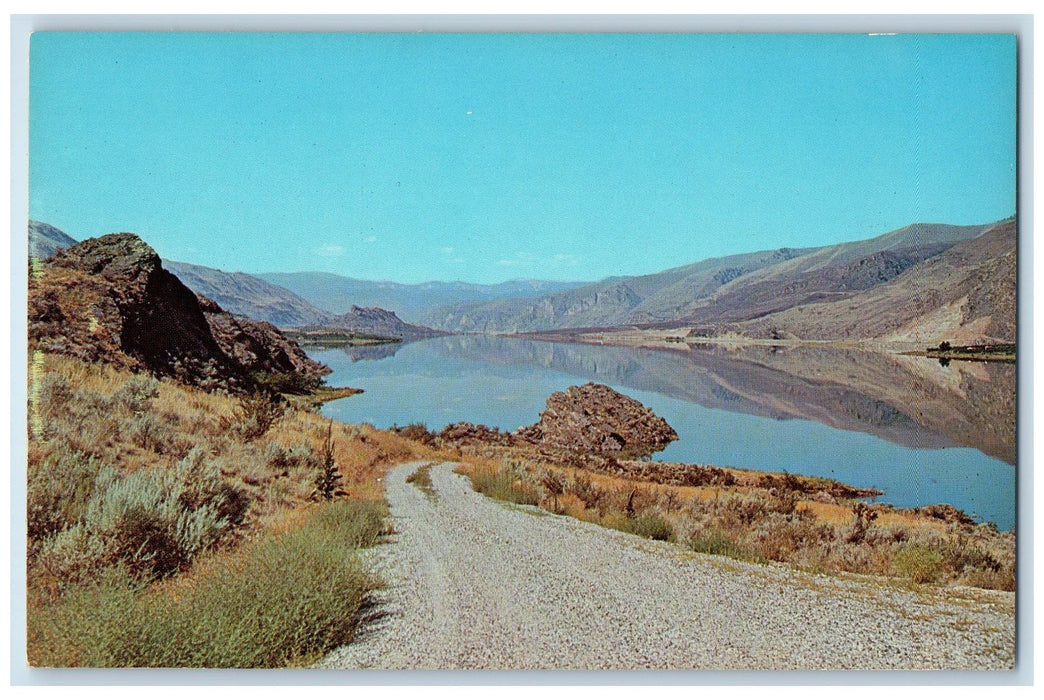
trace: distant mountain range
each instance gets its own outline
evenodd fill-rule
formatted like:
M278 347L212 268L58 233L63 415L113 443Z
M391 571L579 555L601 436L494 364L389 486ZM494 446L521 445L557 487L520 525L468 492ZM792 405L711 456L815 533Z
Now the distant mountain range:
M326 326L351 330L361 334L412 340L439 335L443 332L404 322L393 312L378 308L362 308L350 305L346 314L334 313L317 307L287 289L256 276L240 272L227 272L217 269L181 262L164 260L164 268L178 277L182 283L198 295L214 301L224 310L234 315L267 322L281 328ZM58 251L73 246L77 241L60 230L42 222L29 221L30 256L43 260Z
M537 297L590 284L586 282L566 282L535 280L512 280L497 284L485 285L462 282L442 282L436 281L413 284L353 279L326 272L294 272L290 273L262 273L257 276L291 291L318 307L337 313L346 313L354 306L372 306L395 310L402 319L415 323L423 323L428 316L437 317L435 310L449 305L512 298L528 298Z
M1014 218L992 224L969 226L918 223L871 239L809 249L786 248L712 259L650 275L612 279L536 298L458 304L429 313L422 322L451 331L520 332L585 328L650 327L690 329L694 335L719 335L730 331L759 338L786 337L809 339L874 339L921 342L943 339L959 342L1015 342L1015 249L1017 234Z
M36 221L29 221L29 258L40 260L46 259L59 250L72 246L76 241L62 231L48 224Z
M390 282L369 282L321 272L246 274L169 261L164 264L195 292L213 299L231 313L271 322L279 327L332 326L371 334L413 339L449 332L509 333L571 329L632 327L680 329L695 336L735 333L757 338L796 338L816 340L869 339L921 343L948 340L956 343L1015 342L1016 224L1013 218L986 225L915 224L870 239L814 248L782 248L710 259L648 275L610 278L593 283L516 280L492 286L443 281L409 285ZM31 250L40 255L67 246L73 239L44 223L30 222Z

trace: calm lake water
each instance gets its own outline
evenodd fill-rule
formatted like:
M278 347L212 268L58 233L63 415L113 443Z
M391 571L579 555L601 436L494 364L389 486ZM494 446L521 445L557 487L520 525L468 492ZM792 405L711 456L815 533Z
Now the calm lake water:
M309 351L311 356L334 369L328 383L363 388L365 393L326 404L322 412L341 421L386 427L422 422L434 430L461 420L512 430L536 422L549 394L575 384L597 381L639 400L674 427L680 437L654 459L824 476L885 491L880 500L904 507L947 502L1006 531L1015 525L1015 367L955 362L946 367L926 358L811 348L759 348L729 352L713 348L667 351L578 345L481 336L451 336L403 345Z

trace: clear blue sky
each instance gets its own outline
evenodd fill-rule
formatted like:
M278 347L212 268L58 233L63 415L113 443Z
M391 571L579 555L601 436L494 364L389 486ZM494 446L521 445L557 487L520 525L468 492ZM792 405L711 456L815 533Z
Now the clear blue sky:
M439 35L34 33L31 41L30 214L80 239L113 231L136 231L167 258L247 272L323 270L366 279L498 281L520 277L582 280L652 272L714 256L784 246L801 247L869 237L918 221L972 224L1002 219L1015 211L1016 45L1011 35Z

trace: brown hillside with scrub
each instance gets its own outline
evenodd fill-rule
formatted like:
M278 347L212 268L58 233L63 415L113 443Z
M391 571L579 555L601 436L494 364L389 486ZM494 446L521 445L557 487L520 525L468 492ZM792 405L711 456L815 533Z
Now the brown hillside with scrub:
M433 454L423 446L367 427L334 424L315 413L255 396L241 399L82 360L36 352L30 370L27 481L27 549L28 655L33 666L146 666L263 667L306 664L351 637L367 593L377 583L350 552L377 542L385 528L380 477L389 465Z

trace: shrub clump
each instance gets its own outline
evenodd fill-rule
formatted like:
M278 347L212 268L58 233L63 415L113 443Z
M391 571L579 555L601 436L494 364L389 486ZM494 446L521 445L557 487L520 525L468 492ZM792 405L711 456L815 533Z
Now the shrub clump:
M478 492L498 500L527 505L538 505L541 500L541 494L539 488L527 481L523 467L515 462L508 462L493 470L476 470L469 474L474 489Z
M598 524L649 539L664 541L673 541L675 537L674 527L660 512L649 509L631 516L614 511L603 516Z
M252 378L263 390L281 394L304 395L313 393L323 386L324 382L322 378L298 372L268 372L260 371L252 374Z
M261 437L281 418L285 415L287 408L286 402L276 394L268 391L257 391L242 398L238 407L231 421L226 421L228 427L233 428L243 440L248 442Z
M115 403L134 414L143 413L151 407L152 399L158 395L159 382L155 378L144 375L135 375L126 381L123 386L114 393L112 398Z
M562 468L517 461L504 461L494 466L465 469L476 491L506 501L530 503L606 527L653 539L683 542L694 551L761 563L784 562L818 572L849 572L900 577L916 583L958 584L1005 590L1015 589L1015 560L1012 533L1001 534L989 525L977 525L949 515L949 507L932 510L948 513L949 530L943 534L933 529L879 523L891 508L849 499L850 521L840 524L819 518L802 493L814 488L793 475L772 476L769 488L759 486L730 490L717 487L711 498L683 497L670 485L655 490L630 478L634 470L618 470L625 477L612 486L594 486L589 471L577 468L569 476ZM840 493L847 487L839 484L830 488ZM840 504L836 496L830 503Z
M724 533L716 530L710 530L695 533L689 538L688 543L689 548L698 553L717 555L759 563L767 563L766 559L753 549L746 546Z
M424 423L414 423L403 427L395 426L392 429L396 434L408 439L416 441L426 445L433 445L438 437L437 434L431 432Z
M335 462L332 434L332 420L328 425L327 433L324 441L322 450L318 458L318 468L315 476L313 498L330 501L335 495L342 493L338 489L342 477Z
M893 563L898 574L916 583L935 583L943 576L945 560L941 552L922 544L910 544L901 549L893 556Z
M39 548L37 564L62 580L77 581L96 568L122 564L134 576L145 579L160 578L181 570L196 556L226 539L242 523L249 504L247 495L221 479L216 467L204 461L202 451L196 449L172 469L146 469L125 476L105 464L98 471L84 506L82 497L68 503L69 514L76 515L77 502L83 507L77 520L52 537L43 540Z
M29 463L27 486L27 533L31 547L54 536L79 522L84 516L93 491L95 481L104 464L90 455L68 450L60 450L48 454L39 463Z
M268 535L238 557L216 560L189 585L147 591L135 576L120 568L107 569L93 581L71 587L51 615L30 617L30 638L47 641L30 646L48 655L29 659L35 666L242 668L267 668L310 664L323 653L351 640L368 593L379 584L346 549L373 545L384 531L386 508L381 502L337 501L317 507L301 528L281 535Z

